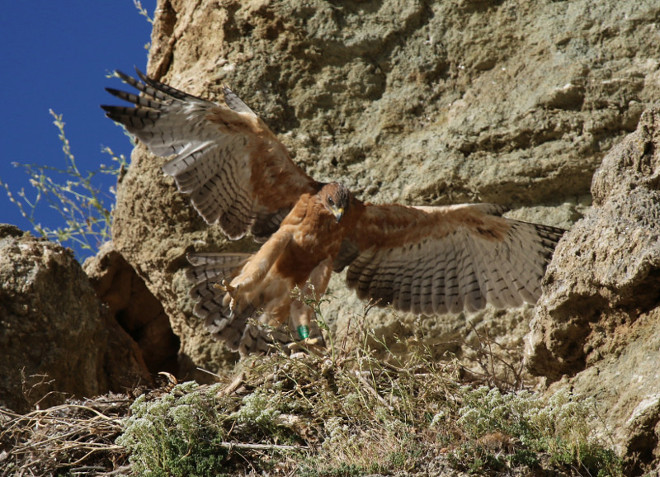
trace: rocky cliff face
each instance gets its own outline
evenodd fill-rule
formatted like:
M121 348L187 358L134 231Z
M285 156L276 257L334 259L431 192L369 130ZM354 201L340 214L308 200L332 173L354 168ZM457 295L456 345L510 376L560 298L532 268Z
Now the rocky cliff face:
M85 261L83 268L89 278L98 298L107 307L107 312L131 337L140 350L148 369L153 373L163 371L174 373L178 371L177 358L179 340L172 332L169 320L160 303L150 292L132 268L115 249L113 242L106 242L95 256Z
M322 309L337 338L349 337L356 326L367 327L390 342L390 348L405 353L408 340L421 340L437 353L469 358L487 339L521 354L526 334L526 367L546 384L548 394L566 386L578 395L595 396L603 416L601 432L615 443L622 454L637 455L636 472L659 459L660 385L657 364L660 287L660 166L660 113L651 107L660 94L660 5L657 1L541 2L458 0L449 2L376 0L333 2L253 1L194 2L160 0L156 14L148 73L158 79L213 101L226 83L277 132L300 164L319 180L340 179L365 201L435 204L482 201L507 205L515 218L571 228L560 244L546 277L545 292L537 307L422 318L374 309L364 318L363 306L336 275L329 288L330 300ZM126 385L120 377L149 378L141 353L151 371L177 368L172 359L178 350L178 374L203 378L195 368L219 369L237 358L212 340L193 312L185 275L187 251L256 250L251 239L229 244L218 230L206 226L159 168L165 162L136 147L129 170L120 181L113 233L115 246L85 265L95 289L109 309L103 312L87 278L67 252L8 228L0 229L0 321L7 333L0 334L0 349L9 350L7 362L27 363L22 378L15 369L0 373L0 403L25 410L50 390L88 396ZM116 326L115 318L132 334L142 351ZM60 385L30 381L46 373ZM29 339L52 347L31 346Z
M572 2L386 1L309 2L267 1L188 2L175 0L158 2L148 72L156 78L208 99L220 97L222 84L228 84L278 133L303 167L318 179L340 179L367 201L431 204L482 201L509 205L517 218L568 227L588 206L590 178L606 152L635 127L642 111L660 94L658 23L660 7L656 2ZM163 162L136 148L130 168L119 187L114 236L116 247L160 300L181 342L181 356L190 363L215 368L232 358L209 338L201 323L193 318L183 271L186 251L254 248L250 240L227 245L219 231L208 228L159 170ZM447 350L462 355L462 341L474 341L481 330L519 347L532 313L529 308L506 313L487 311L469 318L474 327L467 327L464 315L418 318L373 310L365 323L383 335L416 336L435 346L439 354ZM346 291L340 276L330 284L334 298L324 311L341 333L362 314L362 304Z
M660 342L660 110L652 109L642 115L636 131L611 150L594 176L592 187L594 206L562 239L546 274L544 295L539 301L527 340L527 365L533 372L551 382L565 378L551 387L550 392L568 386L575 394L595 397L601 421L595 424L602 434L611 438L622 455L636 456L638 465L649 464L660 457L658 426L660 419L660 371L657 366Z

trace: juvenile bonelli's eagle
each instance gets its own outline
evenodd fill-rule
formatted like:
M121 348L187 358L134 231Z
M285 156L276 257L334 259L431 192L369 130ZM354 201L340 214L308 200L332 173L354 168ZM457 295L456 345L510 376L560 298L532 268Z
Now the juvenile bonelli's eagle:
M347 268L346 282L360 297L407 312L430 314L479 310L488 302L498 307L518 306L524 302L535 303L540 295L540 282L562 229L501 217L502 207L490 204L470 204L443 206L374 205L360 201L339 182L323 183L314 180L292 161L285 147L259 117L233 91L224 87L224 103L216 104L185 93L138 73L140 81L117 71L117 76L143 94L139 95L108 88L108 92L134 106L102 106L109 118L119 122L158 156L174 156L163 167L163 171L174 178L179 190L189 196L193 206L209 225L218 225L232 241L249 234L264 245L254 254L199 253L188 256L192 266L188 274L194 285L190 293L198 300L194 312L203 319L213 335L242 354L266 350L274 341L311 340L310 333L318 332L309 300L318 300L326 290L332 272Z

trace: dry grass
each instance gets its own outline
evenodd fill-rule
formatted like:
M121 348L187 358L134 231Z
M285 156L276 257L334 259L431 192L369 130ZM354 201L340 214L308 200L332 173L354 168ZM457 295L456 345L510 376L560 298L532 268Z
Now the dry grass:
M621 465L612 452L590 437L589 408L570 396L557 396L546 403L530 391L509 392L520 385L517 369L509 368L504 377L488 376L489 361L485 361L484 376L470 375L466 385L465 372L457 361L439 362L424 348L408 350L405 360L387 351L389 344L380 340L377 352L370 344L375 338L365 335L352 350L335 344L327 355L276 353L243 361L233 373L218 377L218 384L204 386L191 383L171 385L132 400L124 396L108 396L19 415L3 410L0 415L3 430L0 436L0 475L116 475L124 473L143 476L266 475L338 476L379 475L459 475L463 473L497 475L527 475L531 472L553 472L557 475L621 475ZM503 391L492 384L503 384Z
M0 407L0 476L67 475L92 475L120 469L128 463L126 449L113 443L122 431L122 419L128 414L130 405L133 400L126 396L118 395L106 395L93 400L73 401L49 408L35 410L24 416Z

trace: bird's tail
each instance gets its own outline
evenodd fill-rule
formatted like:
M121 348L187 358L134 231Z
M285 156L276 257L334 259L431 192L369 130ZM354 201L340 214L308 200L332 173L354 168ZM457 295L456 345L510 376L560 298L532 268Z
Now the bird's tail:
M231 350L238 350L248 319L252 317L256 310L249 305L241 309L230 310L229 306L223 303L226 292L221 287L223 282L228 283L239 274L242 267L252 254L243 253L197 253L188 255L188 260L192 266L187 271L186 276L193 285L190 291L190 296L197 302L194 308L195 315L205 320L205 325L214 338L224 341Z
M274 349L286 351L290 349L289 345L297 340L290 331L291 326L283 325L276 327L271 326L267 317L261 314L260 310L249 304L232 309L224 303L226 292L222 284L227 284L240 273L243 266L252 255L244 253L194 253L187 256L191 265L186 274L188 279L193 285L189 295L197 301L194 310L195 315L205 320L205 325L214 338L224 342L227 347L244 355L256 353L266 353ZM322 335L315 321L310 332L310 338L317 338L318 343L323 343Z

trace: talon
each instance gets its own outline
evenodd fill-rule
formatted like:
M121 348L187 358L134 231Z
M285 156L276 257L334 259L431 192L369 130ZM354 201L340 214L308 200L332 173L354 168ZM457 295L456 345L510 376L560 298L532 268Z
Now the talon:
M229 308L229 312L230 310L229 316L230 318L234 318L235 316L236 305L237 303L235 298L233 297L235 296L230 295Z
M324 344L321 338L317 337L318 338L308 338L304 340L306 345L310 346L319 347L324 347Z
M311 352L317 355L324 355L325 345L321 337L314 338L304 338L299 341L286 344L288 348L292 354L292 358L294 354L303 353L303 354Z
M230 311L229 316L230 319L234 317L234 313L236 306L236 297L235 297L238 287L233 286L224 278L220 283L216 283L212 286L227 294L229 298L229 302L228 306ZM223 301L227 300L226 296Z
M230 295L230 296L234 294L237 290L237 287L232 286L226 279L221 279L223 280L219 283L215 283L213 286L218 289Z

